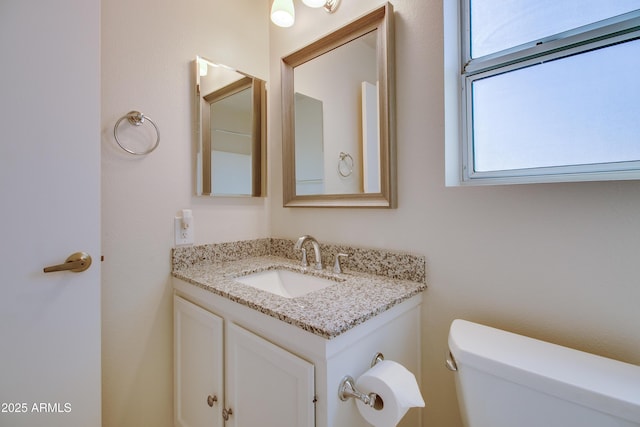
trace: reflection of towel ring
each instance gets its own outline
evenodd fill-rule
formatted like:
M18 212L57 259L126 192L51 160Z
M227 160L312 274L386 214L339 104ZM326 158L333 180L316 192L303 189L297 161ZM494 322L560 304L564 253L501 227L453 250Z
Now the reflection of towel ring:
M348 153L340 152L339 157L338 166L338 170L339 174L343 177L348 177L352 174L354 163L352 156Z
M160 140L160 135L159 130L155 123L151 119L151 118L138 111L130 111L128 114L120 118L116 123L114 127L114 136L119 146L124 150L131 154L138 155L145 155L150 153L156 149L159 144ZM142 152L138 152L134 151L129 148L125 147L120 141L118 137L118 128L120 124L126 118L130 124L136 126L140 126L147 120L152 124L155 129L157 136L156 142L151 148L146 151Z

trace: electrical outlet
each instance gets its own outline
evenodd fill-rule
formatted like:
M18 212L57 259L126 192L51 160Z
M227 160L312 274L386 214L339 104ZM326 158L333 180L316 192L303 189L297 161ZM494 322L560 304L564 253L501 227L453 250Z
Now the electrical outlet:
M175 246L193 245L194 241L194 227L193 220L187 229L183 227L183 217L175 217L174 220Z

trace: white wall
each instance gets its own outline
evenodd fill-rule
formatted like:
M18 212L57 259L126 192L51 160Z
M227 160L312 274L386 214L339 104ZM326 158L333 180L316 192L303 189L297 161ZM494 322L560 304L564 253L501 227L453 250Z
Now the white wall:
M445 188L444 151L443 40L442 0L395 0L398 152L398 210L282 208L280 97L271 97L269 107L270 155L271 235L292 238L309 232L321 241L413 251L427 256L429 288L423 313L423 380L426 404L424 426L460 426L452 374L443 366L449 323L458 316L636 364L640 363L640 339L637 330L640 319L639 247L640 237L640 182L612 182L453 188ZM271 26L271 91L279 94L279 58L381 4L380 0L344 1L333 16L296 4L296 25L288 30Z
M265 199L250 200L193 198L192 159L193 150L192 61L199 55L237 68L268 81L268 2L252 0L186 0L178 2L143 0L102 0L102 192L103 262L102 299L103 321L103 423L104 427L172 426L172 317L170 271L170 250L173 245L173 218L181 208L193 208L197 243L206 243L267 237L269 220ZM147 156L135 157L118 148L112 136L114 123L133 108L149 115L159 127L162 137L158 149Z

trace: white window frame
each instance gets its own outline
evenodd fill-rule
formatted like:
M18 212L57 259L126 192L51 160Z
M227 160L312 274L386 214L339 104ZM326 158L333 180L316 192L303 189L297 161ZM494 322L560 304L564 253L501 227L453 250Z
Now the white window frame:
M447 150L447 185L475 185L550 182L619 180L640 179L640 161L605 163L483 172L475 171L473 165L472 83L476 80L523 68L546 61L556 60L569 56L640 38L640 10L538 40L500 52L472 59L470 52L470 29L469 16L470 0L462 0L451 2L444 0L445 36L445 106ZM453 72L451 52L455 38L458 42L457 51L459 56L456 94L459 98L455 101L451 99L453 85L452 76L447 74ZM455 131L450 128L453 121L450 116L455 113L457 109L459 130ZM452 21L455 17L457 35L452 34ZM457 140L458 147L451 147L453 137ZM452 155L457 156L457 165L452 164ZM456 171L457 179L452 179L452 171ZM457 3L458 9L451 7L451 3Z

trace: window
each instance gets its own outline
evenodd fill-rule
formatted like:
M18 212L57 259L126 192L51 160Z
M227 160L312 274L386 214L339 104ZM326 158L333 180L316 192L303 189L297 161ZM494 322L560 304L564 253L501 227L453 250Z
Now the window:
M461 180L468 183L532 182L613 179L640 179L640 0L461 0L459 30L461 59L460 94L460 139Z

